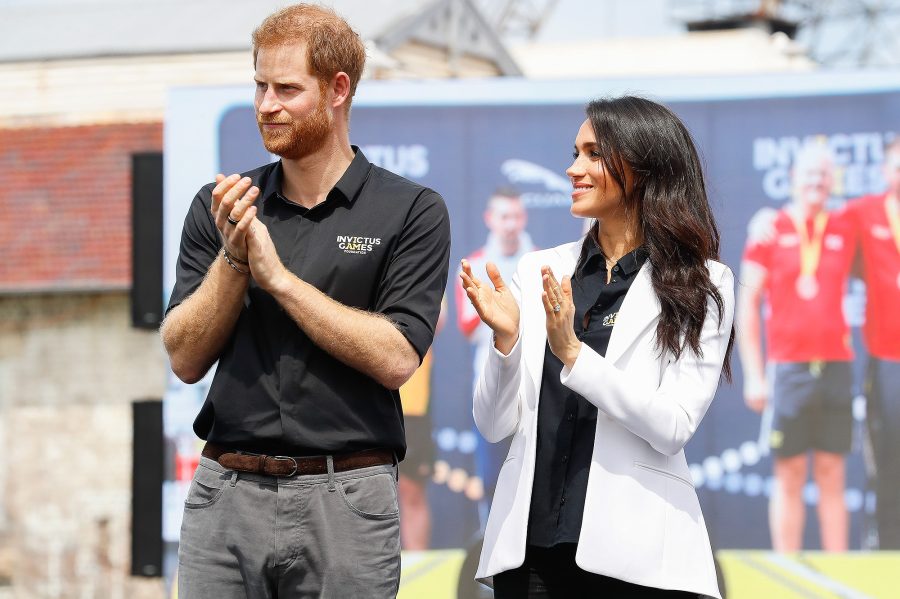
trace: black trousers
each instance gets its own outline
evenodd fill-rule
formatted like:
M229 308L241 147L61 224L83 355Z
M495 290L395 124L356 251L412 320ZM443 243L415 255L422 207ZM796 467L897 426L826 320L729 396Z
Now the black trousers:
M606 598L615 599L696 599L698 594L686 592L651 588L588 572L579 568L575 562L575 543L567 543L548 548L527 546L524 564L516 569L494 575L494 599L551 599Z

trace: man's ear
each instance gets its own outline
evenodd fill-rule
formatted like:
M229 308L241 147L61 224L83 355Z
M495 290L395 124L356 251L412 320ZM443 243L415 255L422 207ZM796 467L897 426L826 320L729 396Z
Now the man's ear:
M333 95L331 103L333 108L344 106L349 102L350 96L350 77L342 71L335 74L331 82L331 90Z

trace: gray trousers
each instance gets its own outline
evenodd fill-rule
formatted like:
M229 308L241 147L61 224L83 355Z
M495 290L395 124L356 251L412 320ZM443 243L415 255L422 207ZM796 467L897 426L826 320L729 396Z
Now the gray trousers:
M331 474L298 476L283 478L235 472L203 457L197 469L186 500L179 548L178 599L207 599L382 598L397 597L400 575L399 514L395 465L376 466Z

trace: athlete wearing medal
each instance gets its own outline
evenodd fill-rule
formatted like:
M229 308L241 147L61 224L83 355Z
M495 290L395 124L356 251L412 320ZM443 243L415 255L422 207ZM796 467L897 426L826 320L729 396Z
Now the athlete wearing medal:
M852 264L855 242L854 226L844 210L828 211L826 205L832 186L833 157L826 146L814 142L799 149L792 171L792 194L790 203L775 215L771 234L762 239L748 239L742 263L736 319L738 342L744 374L745 403L757 413L769 406L773 414L769 442L774 454L775 487L771 498L769 516L773 547L781 552L801 550L805 513L802 493L808 474L807 453L812 451L812 473L819 490L818 511L823 549L833 551L847 550L848 520L844 497L844 455L851 448L852 424L851 362L853 358L849 328L843 316L842 302ZM763 297L768 305L766 320L766 359L763 355L760 317Z
M900 431L900 137L886 147L882 173L888 189L883 193L860 198L850 202L847 207L854 220L860 240L863 273L867 289L866 313L864 335L869 357L866 384L868 430L872 445L876 476L877 514L879 549L900 550Z

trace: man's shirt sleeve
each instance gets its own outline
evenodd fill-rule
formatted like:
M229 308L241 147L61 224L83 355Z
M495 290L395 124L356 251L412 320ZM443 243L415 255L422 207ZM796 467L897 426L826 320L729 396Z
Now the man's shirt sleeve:
M450 249L450 229L449 218L445 204L441 196L432 190L425 190L413 204L407 217L401 234L380 285L377 295L375 310L391 319L418 353L421 361L432 342L448 277Z
M221 246L221 242L210 211L211 186L206 186L200 190L191 203L183 227L178 259L176 265L176 280L166 312L167 313L186 299L199 287L216 257Z

